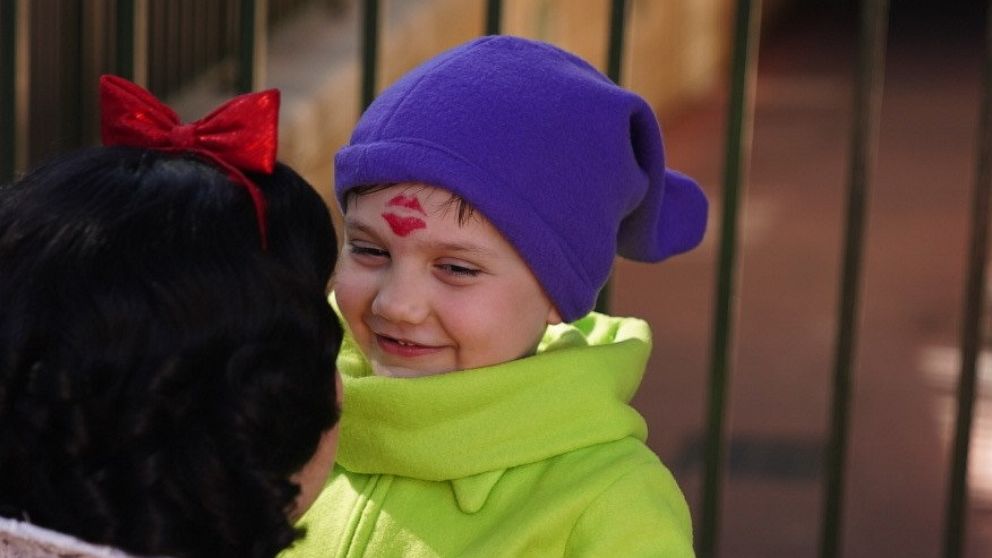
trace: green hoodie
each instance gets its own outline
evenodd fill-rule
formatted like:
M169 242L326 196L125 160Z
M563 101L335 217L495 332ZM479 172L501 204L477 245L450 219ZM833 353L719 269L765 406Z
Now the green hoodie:
M419 378L375 377L353 343L346 342L337 363L346 389L337 464L321 496L300 521L308 535L283 553L282 558L471 556L484 557L549 556L693 556L690 518L686 503L672 476L645 444L646 424L628 403L640 382L650 349L650 329L644 321L593 313L575 323L549 327L536 355L490 367Z

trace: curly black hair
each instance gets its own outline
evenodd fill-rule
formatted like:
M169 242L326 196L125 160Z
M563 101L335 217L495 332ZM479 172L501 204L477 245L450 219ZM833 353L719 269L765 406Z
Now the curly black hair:
M326 301L326 286L337 256L336 239L327 206L307 182L281 163L272 175L250 175L265 195L269 228L267 249L263 249L252 203L245 189L216 168L191 156L120 147L95 147L62 156L0 190L0 513L134 553L183 557L271 557L298 536L287 515L300 488L289 480L314 454L321 434L338 422L333 369L343 330Z

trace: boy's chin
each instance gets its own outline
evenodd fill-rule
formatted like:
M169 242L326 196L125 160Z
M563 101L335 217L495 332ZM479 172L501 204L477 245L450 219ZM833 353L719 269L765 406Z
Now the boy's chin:
M439 370L437 371L416 369L398 366L389 365L378 362L371 362L371 368L375 376L402 378L411 378L435 375L444 373L445 371Z

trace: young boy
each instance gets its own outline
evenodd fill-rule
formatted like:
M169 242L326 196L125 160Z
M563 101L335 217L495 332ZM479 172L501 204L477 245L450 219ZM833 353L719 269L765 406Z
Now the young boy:
M441 54L405 76L375 100L336 159L336 194L345 216L346 246L336 272L335 298L350 334L338 362L346 390L338 463L323 494L301 521L308 534L285 556L692 556L689 509L673 477L646 445L646 422L628 403L639 383L650 349L650 330L644 321L590 313L616 254L642 261L657 261L692 248L702 239L708 206L694 181L665 168L660 132L653 112L642 98L617 86L585 62L549 44L504 36L484 37Z

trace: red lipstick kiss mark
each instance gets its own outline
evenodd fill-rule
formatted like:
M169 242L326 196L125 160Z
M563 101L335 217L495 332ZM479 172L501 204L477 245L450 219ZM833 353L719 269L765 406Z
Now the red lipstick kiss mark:
M386 205L389 206L393 206L404 207L415 211L423 215L426 215L426 213L415 196L406 196L401 194L396 196L388 201Z
M381 215L387 222L394 233L399 236L404 237L416 230L426 228L426 223L422 220L416 217L402 217L393 213L385 213Z

